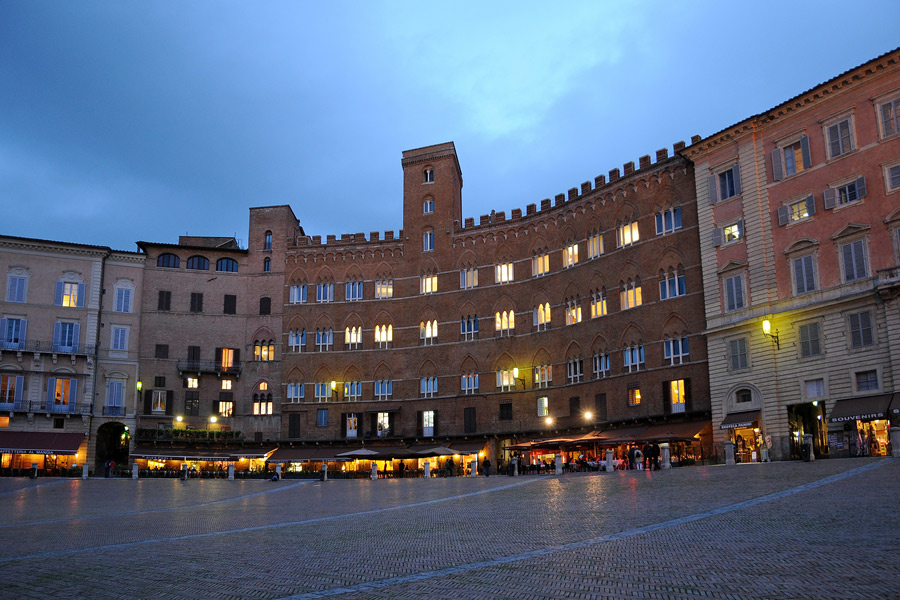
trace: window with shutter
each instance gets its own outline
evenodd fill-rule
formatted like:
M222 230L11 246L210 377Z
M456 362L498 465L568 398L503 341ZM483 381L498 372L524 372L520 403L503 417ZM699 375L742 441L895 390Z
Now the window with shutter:
M856 313L852 313L848 315L848 321L850 332L851 348L860 348L873 345L874 342L871 319L871 312L867 311Z
M809 323L799 327L801 354L804 357L817 356L821 354L819 327L819 323Z
M850 152L853 148L850 124L850 119L848 118L827 127L827 138L830 158L835 158Z
M844 281L849 282L862 279L868 276L867 261L865 250L865 240L856 240L856 241L841 245L841 253L843 264Z
M813 254L793 259L793 263L795 286L795 294L802 294L816 290L816 285L814 269L814 259Z
M900 132L900 98L885 102L880 106L880 110L882 130L882 136L886 138Z
M740 309L744 307L743 288L743 275L736 276L725 278L725 289L726 311L732 311Z

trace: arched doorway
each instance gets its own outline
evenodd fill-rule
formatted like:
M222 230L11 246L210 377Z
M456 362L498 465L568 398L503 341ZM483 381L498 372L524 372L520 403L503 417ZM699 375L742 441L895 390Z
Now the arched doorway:
M95 468L95 473L103 473L106 462L111 460L122 466L128 465L130 437L126 435L125 425L117 422L110 422L102 425L98 430L97 434Z

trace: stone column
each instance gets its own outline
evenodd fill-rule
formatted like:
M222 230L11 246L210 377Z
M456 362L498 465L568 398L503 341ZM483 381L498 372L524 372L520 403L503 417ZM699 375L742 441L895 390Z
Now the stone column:
M560 454L556 454L555 457L555 474L557 475L561 475L562 473L562 455Z
M476 454L476 459L470 462L469 467L470 467L471 477L477 477L478 473L479 463Z
M519 474L519 458L517 457L512 459L513 461L513 476L518 476Z
M725 455L726 465L735 465L734 443L730 441L726 441L724 445L725 447Z
M371 472L371 479L376 481L377 477L378 469L376 461L372 461Z
M279 463L280 464L276 464L276 474L279 480L283 479L282 478L282 465Z
M672 467L671 462L671 449L669 443L660 444L661 458L661 469L669 469Z
M605 472L612 472L614 469L614 460L613 456L614 454L613 450L609 449L606 451L605 466Z
M139 477L139 468L137 464L135 463L132 468L132 479L137 480Z
M424 462L424 477L426 480L431 477L431 466L429 461Z
M233 482L234 478L234 472L235 468L233 464L228 465L228 480Z
M82 479L85 480L88 478L89 468L88 469L88 464L86 461L82 466Z

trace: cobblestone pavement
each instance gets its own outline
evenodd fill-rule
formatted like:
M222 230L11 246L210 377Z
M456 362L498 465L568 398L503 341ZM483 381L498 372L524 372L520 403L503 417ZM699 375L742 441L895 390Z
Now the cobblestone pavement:
M683 468L654 472L583 473L552 476L386 480L297 481L149 480L0 480L0 598L117 598L402 599L689 598L766 599L900 599L900 460L867 458Z

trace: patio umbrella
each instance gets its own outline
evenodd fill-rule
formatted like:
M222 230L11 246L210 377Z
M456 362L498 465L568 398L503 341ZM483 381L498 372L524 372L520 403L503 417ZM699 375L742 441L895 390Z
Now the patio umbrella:
M342 453L337 454L336 456L343 457L370 457L375 456L381 454L377 451L365 448L359 448L354 450Z
M451 456L457 454L457 452L446 447L435 447L433 448L429 448L417 451L415 454L422 456Z

